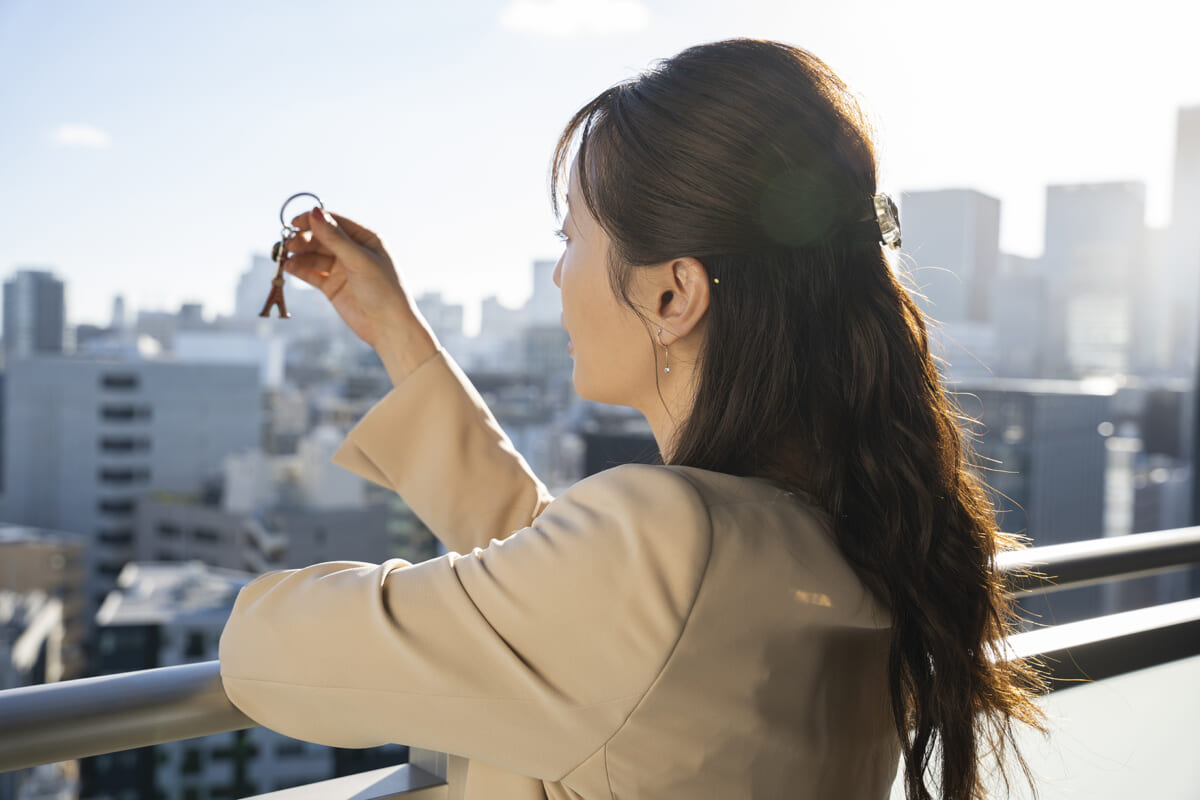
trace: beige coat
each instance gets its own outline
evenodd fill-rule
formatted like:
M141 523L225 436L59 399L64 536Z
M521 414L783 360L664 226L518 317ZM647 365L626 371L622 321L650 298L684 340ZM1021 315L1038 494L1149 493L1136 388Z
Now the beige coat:
M416 565L397 558L379 564L332 562L265 574L241 590L220 642L221 673L228 698L254 720L288 736L344 748L397 742L468 757L466 796L469 800L756 798L885 799L895 775L899 751L888 700L886 673L888 617L841 557L822 514L803 498L770 482L681 467L626 465L591 476L552 499L522 460L458 367L442 352L425 362L363 417L334 457L336 463L398 492L453 552Z

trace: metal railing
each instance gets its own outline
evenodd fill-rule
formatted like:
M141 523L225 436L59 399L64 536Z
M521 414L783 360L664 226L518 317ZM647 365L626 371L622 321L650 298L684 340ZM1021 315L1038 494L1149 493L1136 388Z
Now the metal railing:
M1152 575L1200 562L1200 526L1044 546L1005 553L998 558L998 568L1006 574L1014 594L1031 593L1045 593L1103 583L1116 578L1125 579Z
M227 700L220 679L217 660L0 691L0 772L251 727L256 725ZM1055 681L1098 679L1200 653L1200 602L1200 598L1013 635L1009 641L1013 655L1043 657ZM1004 555L998 566L1013 582L1015 593L1039 593L1092 584L1119 577L1141 576L1200 563L1200 527L1034 548ZM356 798L379 800L402 793L394 787L407 784L413 793L446 783L447 756L414 749L411 761L415 769L389 783L384 778L401 768L381 769L376 794L354 792Z

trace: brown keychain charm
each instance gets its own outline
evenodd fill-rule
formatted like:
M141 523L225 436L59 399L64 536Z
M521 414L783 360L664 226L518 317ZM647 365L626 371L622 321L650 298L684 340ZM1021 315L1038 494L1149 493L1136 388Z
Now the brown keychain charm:
M319 197L312 193L302 191L287 198L280 210L280 221L282 226L281 239L274 244L271 255L272 259L277 265L276 273L272 281L272 287L262 310L258 316L266 318L271 316L270 309L274 306L279 307L279 318L291 318L286 308L283 290L284 286L284 264L287 254L284 242L291 236L298 234L300 230L288 224L285 219L285 211L288 204L293 200L299 197L306 196L314 198L321 209L325 208Z

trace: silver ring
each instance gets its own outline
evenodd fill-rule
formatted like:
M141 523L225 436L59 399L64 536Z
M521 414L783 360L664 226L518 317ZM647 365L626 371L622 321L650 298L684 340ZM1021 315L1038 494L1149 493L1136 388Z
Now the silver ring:
M281 207L280 214L280 220L284 230L294 234L298 233L299 229L292 226L285 220L285 211L289 203L299 197L308 196L314 198L321 209L325 209L323 203L318 196L310 192L300 192L290 196L286 199Z

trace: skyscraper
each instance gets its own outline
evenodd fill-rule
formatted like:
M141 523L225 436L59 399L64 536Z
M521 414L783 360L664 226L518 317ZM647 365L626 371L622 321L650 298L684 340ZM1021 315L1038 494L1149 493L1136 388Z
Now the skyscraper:
M1178 109L1173 182L1171 225L1168 232L1166 277L1164 296L1168 318L1168 345L1171 365L1182 375L1193 376L1197 349L1197 319L1200 308L1200 105Z
M905 260L912 286L913 298L930 319L930 347L947 379L992 374L1000 354L995 328L990 319L989 297L995 280L999 255L1000 200L971 189L947 189L903 193L901 212Z
M558 263L553 260L534 260L533 265L533 279L532 292L526 307L526 315L525 324L529 326L550 326L559 325L562 311L560 293L553 281L553 273Z
M970 426L980 476L991 487L1001 530L1028 535L1035 547L1098 538L1104 534L1105 477L1108 460L1106 441L1099 426L1111 418L1115 383L1101 384L1079 381L1000 379L963 380L956 388L957 398L966 414L980 421ZM1098 614L1103 594L1095 587L1038 598L1023 598L1021 605L1027 611L1061 621Z
M919 294L916 301L928 315L939 322L989 322L988 300L991 283L995 275L999 253L1000 200L972 189L903 192L901 213L904 250L915 262L912 276Z
M1139 181L1047 186L1043 268L1049 284L1051 300L1050 319L1058 324L1048 332L1054 349L1074 374L1127 372L1134 349L1134 313L1145 288L1143 277L1145 262L1145 186Z
M47 271L20 270L4 284L3 301L3 333L5 353L8 359L22 358L37 354L51 354L62 353L64 349L65 315L64 284Z

